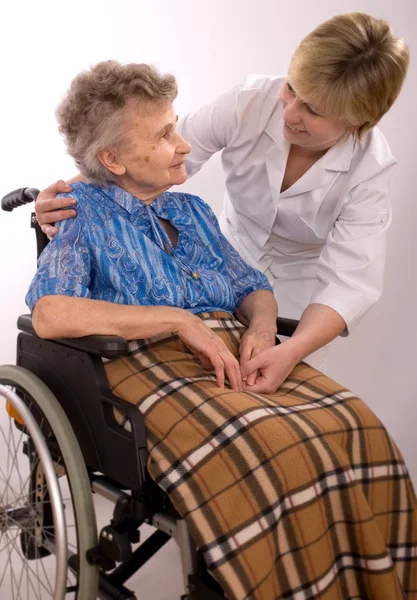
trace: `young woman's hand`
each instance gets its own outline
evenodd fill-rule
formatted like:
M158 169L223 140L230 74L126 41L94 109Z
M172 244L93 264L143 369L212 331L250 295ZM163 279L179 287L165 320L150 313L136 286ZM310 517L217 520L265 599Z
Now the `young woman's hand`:
M35 205L35 209L37 220L42 230L50 239L54 237L58 230L54 223L77 216L75 210L67 210L76 205L76 201L73 197L61 198L56 198L57 194L62 193L69 193L72 188L61 179L52 185L41 191L37 198Z
M298 363L300 358L289 340L278 345L260 352L243 366L241 370L243 379L247 381L244 386L244 391L248 391L258 393L271 394L275 393ZM255 383L249 384L250 376L256 372L257 376Z

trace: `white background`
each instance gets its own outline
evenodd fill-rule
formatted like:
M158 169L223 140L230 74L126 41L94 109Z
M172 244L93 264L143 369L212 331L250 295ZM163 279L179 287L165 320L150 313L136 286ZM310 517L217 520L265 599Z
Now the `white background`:
M54 109L73 76L94 62L111 58L123 61L152 63L162 70L174 73L178 79L180 92L176 106L180 115L198 107L237 83L248 73L284 74L291 55L301 38L322 21L337 13L360 10L387 19L395 31L408 41L414 59L417 55L417 3L413 0L315 0L294 0L290 2L275 0L205 0L93 1L49 2L41 1L6 3L0 14L1 83L0 88L0 196L15 188L25 186L44 187L59 178L69 178L76 172L56 130ZM393 202L394 222L391 232L384 293L381 301L364 319L348 340L338 340L329 365L329 374L350 387L366 401L382 419L405 454L413 479L417 484L417 451L414 439L417 425L417 297L416 238L417 208L415 180L417 147L416 137L417 69L413 60L402 95L380 125L400 163L394 178ZM0 364L15 362L16 317L25 310L24 297L35 268L35 236L29 228L30 207L25 207L13 213L0 213ZM220 213L223 185L219 157L215 157L186 187L212 204L216 212Z

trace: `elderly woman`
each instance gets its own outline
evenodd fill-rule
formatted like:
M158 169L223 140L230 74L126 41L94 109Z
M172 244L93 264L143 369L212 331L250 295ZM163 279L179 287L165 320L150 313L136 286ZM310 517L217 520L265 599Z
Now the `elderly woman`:
M265 276L246 264L220 232L215 216L205 203L195 196L167 191L187 178L184 163L191 146L176 132L176 119L172 104L177 92L174 77L162 77L147 65L121 65L111 60L77 76L57 112L60 129L81 172L88 181L73 185L79 218L61 221L58 233L43 253L27 297L36 331L42 338L73 337L94 334L117 334L131 340L129 356L106 362L105 369L113 393L135 404L143 414L148 435L150 476L165 490L186 522L207 563L229 599L356 598L398 600L415 595L417 588L417 542L416 499L401 455L379 420L358 398L305 363L297 366L276 393L268 395L250 392L259 382L242 382L240 370L251 356L274 346L276 304ZM120 414L119 424L127 426Z
M335 16L320 25L301 42L291 59L287 77L252 75L224 95L184 119L180 124L181 133L193 148L186 165L189 175L195 174L214 153L221 151L226 183L224 210L220 222L223 233L245 259L265 273L272 284L281 315L301 319L297 335L260 355L251 365L252 369L260 367L271 389L280 385L298 361L308 356L308 363L323 369L329 344L336 336L349 333L381 295L386 249L386 236L391 221L390 183L396 162L383 135L376 125L396 100L407 72L409 53L406 43L393 34L388 23L363 13L352 13ZM55 213L50 211L68 204L64 199L50 200L57 188L42 193L36 208L40 224L49 232L54 221L69 215L68 211Z

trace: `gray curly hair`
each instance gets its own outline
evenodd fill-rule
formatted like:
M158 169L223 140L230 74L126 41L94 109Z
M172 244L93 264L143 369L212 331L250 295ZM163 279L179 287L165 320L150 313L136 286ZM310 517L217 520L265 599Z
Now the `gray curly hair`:
M116 61L110 60L97 64L74 78L66 95L58 106L56 113L59 129L65 140L68 152L74 159L79 170L90 182L104 184L108 181L115 181L115 176L103 166L98 157L98 152L110 148L123 149L126 139L126 129L124 125L126 117L126 107L129 100L148 101L158 103L173 102L177 95L177 84L173 75L161 76L152 66L145 64L121 64Z

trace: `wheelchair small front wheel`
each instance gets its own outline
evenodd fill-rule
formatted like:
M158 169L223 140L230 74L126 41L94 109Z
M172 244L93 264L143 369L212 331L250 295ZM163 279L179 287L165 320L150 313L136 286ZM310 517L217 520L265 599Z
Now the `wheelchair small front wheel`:
M42 600L92 600L97 597L98 581L98 569L87 562L86 552L97 545L96 523L90 484L82 454L68 419L55 397L40 379L22 367L6 366L0 368L0 597L14 600L20 598L38 598ZM76 554L77 571L69 568Z

